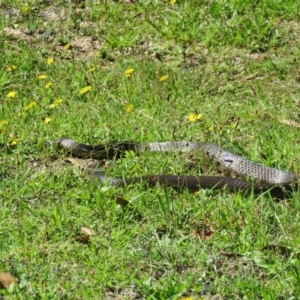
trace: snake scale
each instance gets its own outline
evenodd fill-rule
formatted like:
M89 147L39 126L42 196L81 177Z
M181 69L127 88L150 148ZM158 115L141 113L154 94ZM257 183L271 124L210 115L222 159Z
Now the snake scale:
M166 175L150 175L128 178L106 178L104 172L92 166L87 169L93 176L99 178L103 181L107 181L110 185L117 186L122 186L139 182L145 181L151 186L158 184L170 186L175 189L186 188L192 192L199 190L199 188L212 189L224 189L236 192L249 192L260 193L269 189L274 197L282 198L286 191L290 191L295 189L298 179L296 174L291 172L269 167L264 165L253 162L241 156L235 154L221 147L217 144L210 143L177 141L173 142L160 142L138 143L126 141L99 145L91 145L80 143L68 138L63 138L55 142L74 155L81 157L88 157L100 159L120 158L125 152L131 150L139 154L145 151L158 151L162 152L173 151L188 152L197 150L201 150L211 159L225 170L240 176L252 177L256 181L248 181L243 179L221 176L188 176Z

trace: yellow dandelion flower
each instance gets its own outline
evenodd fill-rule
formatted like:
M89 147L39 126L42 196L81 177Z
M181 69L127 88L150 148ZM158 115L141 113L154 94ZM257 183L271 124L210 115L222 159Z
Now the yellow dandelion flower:
M29 110L36 106L38 104L34 101L30 103L26 106L24 108L25 111Z
M173 5L178 1L176 0L172 0L169 2Z
M47 76L45 75L40 75L39 74L38 79L43 80L47 78Z
M133 105L132 104L128 104L126 107L126 111L129 112L131 112L133 109Z
M130 77L131 77L134 71L134 69L130 68L131 69L127 69L125 73L125 76L129 78Z
M71 46L68 42L64 47L65 50L67 50L71 48Z
M6 120L2 120L0 123L0 125L4 126L8 124L8 121Z
M20 140L20 138L16 138L12 140L10 144L13 145L17 145L17 144Z
M52 120L52 118L47 118L49 117L45 118L44 123L45 124L49 124Z
M61 104L63 101L62 99L56 99L50 106L49 104L49 108L53 109L54 108Z
M164 82L164 81L168 80L169 76L168 75L164 75L166 76L163 76L159 78L159 82Z
M17 66L13 65L8 66L6 69L8 72L11 72L17 69Z
M60 99L56 99L54 102L54 103L59 104L61 104L63 101L63 99L59 98Z
M9 98L15 98L17 94L17 92L15 91L11 91L6 95L8 99Z
M48 89L54 84L52 82L48 82L45 86L46 89Z
M94 72L96 68L91 68L87 71L90 73Z
M216 127L213 125L209 127L208 130L210 131L214 131Z
M49 57L47 60L47 64L48 66L53 64L54 62L54 61L53 57Z
M200 195L200 191L199 190L195 192L194 193L195 197L196 196Z
M28 15L31 13L31 9L30 6L26 5L23 5L22 8L22 13L27 16Z
M87 86L83 88L82 88L79 93L81 94L79 95L82 95L90 91L91 90L91 86Z
M193 122L201 120L203 117L203 115L202 114L198 114L192 113L188 115L188 120L189 122Z

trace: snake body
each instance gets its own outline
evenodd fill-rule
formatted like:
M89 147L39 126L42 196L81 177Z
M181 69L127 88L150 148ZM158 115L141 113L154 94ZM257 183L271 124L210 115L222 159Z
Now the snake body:
M298 179L296 174L291 172L270 167L253 162L243 157L230 152L216 144L209 143L176 141L174 142L160 142L138 143L128 141L112 143L100 145L90 145L77 142L71 139L63 138L58 141L58 144L76 156L85 157L91 157L99 159L119 157L126 151L132 150L138 153L146 151L161 151L159 152L174 151L187 152L199 150L203 152L215 162L227 171L243 176L248 176L257 180L253 182L236 178L220 176L187 176L165 175L151 175L129 178L106 178L104 172L94 167L86 169L95 177L99 178L103 181L107 181L114 186L123 186L127 184L133 184L141 181L145 181L152 186L158 184L170 186L176 189L182 188L186 188L192 191L196 191L200 188L219 189L227 188L230 191L253 191L257 193L270 189L273 189L275 195L280 195L283 186L286 190L294 187Z

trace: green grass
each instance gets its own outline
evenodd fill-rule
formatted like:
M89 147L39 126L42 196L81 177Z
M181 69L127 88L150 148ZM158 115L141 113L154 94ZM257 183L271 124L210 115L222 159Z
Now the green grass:
M300 135L299 128L285 124L282 120L299 122L300 109L299 74L299 9L300 1L245 1L239 0L217 1L178 1L173 5L168 1L80 1L30 1L4 1L0 2L1 23L0 46L0 143L1 147L0 180L0 271L12 273L19 281L18 287L0 290L3 299L179 299L186 296L196 299L298 299L300 295L299 254L300 207L298 191L289 199L279 202L267 195L250 196L205 190L196 195L187 192L177 193L166 187L147 188L144 184L117 189L93 184L87 174L64 160L69 155L48 143L62 136L97 145L102 142L132 140L137 142L183 140L214 142L260 163L296 172L299 168ZM122 160L110 162L108 173L112 176L137 176L151 174L188 174L215 173L213 166L203 166L196 155L173 153L145 153L139 156L129 153ZM92 228L96 233L86 244L78 240L81 226ZM130 202L130 208L122 207L115 203L118 193ZM188 119L189 114L202 114L202 118L193 122ZM128 79L124 73L131 68L135 70ZM80 94L84 87L91 87L90 91ZM158 80L167 75L167 81Z

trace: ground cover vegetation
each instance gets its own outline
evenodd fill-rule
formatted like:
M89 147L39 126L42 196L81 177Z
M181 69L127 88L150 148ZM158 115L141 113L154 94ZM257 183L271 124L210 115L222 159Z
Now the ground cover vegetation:
M299 191L289 198L278 202L267 193L257 196L205 190L192 194L183 189L180 194L167 187L146 188L143 183L118 189L93 183L82 167L87 161L74 158L49 142L65 136L93 144L104 142L131 140L139 142L185 140L213 142L255 161L271 166L296 172L299 168L300 138L299 13L300 1L251 0L163 1L125 0L121 1L36 1L2 0L0 4L1 23L0 46L0 140L1 148L0 171L0 233L0 268L3 288L0 293L2 299L274 299L300 299L299 251L300 239ZM216 174L215 167L196 154L168 153L145 153L138 156L131 151L120 160L111 161L106 171L111 176L138 176L150 174ZM9 286L2 280L7 272L19 281ZM119 195L130 202L130 208L120 205Z

